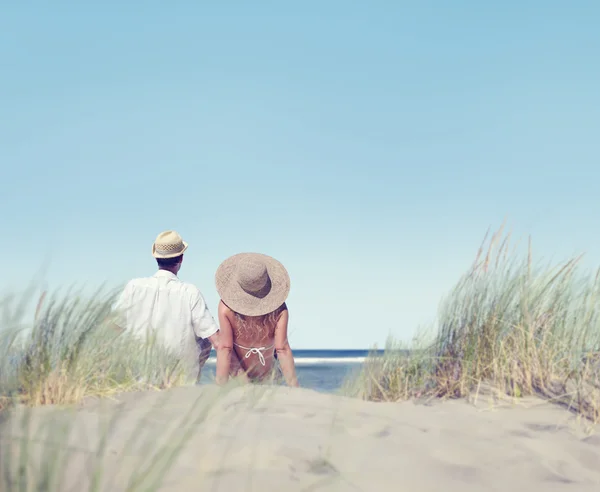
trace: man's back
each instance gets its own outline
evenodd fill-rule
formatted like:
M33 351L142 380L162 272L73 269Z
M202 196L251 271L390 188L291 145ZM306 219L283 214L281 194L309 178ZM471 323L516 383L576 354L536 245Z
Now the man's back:
M155 334L156 341L175 355L197 363L199 353L196 337L206 339L217 332L218 328L206 305L202 294L194 285L183 282L173 273L167 270L160 270L151 277L140 278L129 281L117 302L117 308L121 311L120 326L142 339Z

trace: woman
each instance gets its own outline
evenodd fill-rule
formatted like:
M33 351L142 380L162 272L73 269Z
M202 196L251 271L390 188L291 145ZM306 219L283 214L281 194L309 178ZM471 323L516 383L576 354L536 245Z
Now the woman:
M251 381L262 381L275 375L278 371L277 362L288 386L298 386L292 350L288 342L288 311L285 301L290 291L290 281L288 273L281 263L268 256L255 253L242 253L230 257L219 266L215 277L216 287L221 299L218 310L221 352L217 358L217 383L222 384L227 381L230 371L236 372L235 368L231 368L231 350L235 350L243 371Z

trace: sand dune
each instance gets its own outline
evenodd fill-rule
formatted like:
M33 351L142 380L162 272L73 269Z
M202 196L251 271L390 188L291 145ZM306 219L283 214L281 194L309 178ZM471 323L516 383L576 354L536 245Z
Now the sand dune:
M525 400L516 405L492 405L482 399L476 406L460 400L429 405L412 403L371 403L300 389L235 388L214 403L218 387L188 388L124 395L117 402L91 401L75 412L42 407L31 412L29 461L35 463L42 455L47 466L60 455L46 447L50 441L63 450L67 439L70 447L68 459L63 463L60 490L87 490L96 465L101 462L102 490L125 490L125 485L135 476L144 481L137 490L148 490L155 476L165 476L159 490L170 491L312 491L403 491L595 491L600 490L600 435L588 432L599 430L584 426L567 410L536 400ZM19 411L1 425L0 466L14 469L23 427L24 411ZM107 430L111 430L101 457L94 454ZM28 471L30 477L41 477L40 463ZM152 461L152 453L167 452L167 456ZM168 452L181 448L175 457Z

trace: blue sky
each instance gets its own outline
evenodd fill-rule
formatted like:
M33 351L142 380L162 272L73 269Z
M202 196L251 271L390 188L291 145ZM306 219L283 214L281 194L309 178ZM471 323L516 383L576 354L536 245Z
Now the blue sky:
M433 322L439 301L470 264L488 227L497 228L505 218L517 237L531 234L538 257L560 260L585 251L589 267L600 265L600 63L600 3L594 1L464 2L157 2L65 2L10 2L0 14L0 198L4 292L20 288L46 263L45 285L118 283L155 272L150 245L161 229L176 229L191 244L180 277L199 285L214 313L218 302L213 277L219 262L240 251L259 251L276 257L287 266L293 283L289 300L291 343L296 348L363 348L383 343L389 333L408 341L418 326Z

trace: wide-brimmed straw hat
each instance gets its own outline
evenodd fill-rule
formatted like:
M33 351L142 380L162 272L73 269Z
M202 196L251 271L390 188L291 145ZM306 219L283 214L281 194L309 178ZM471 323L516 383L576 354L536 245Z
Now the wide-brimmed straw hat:
M187 250L188 245L176 231L169 230L163 232L158 235L152 247L152 254L155 258L162 259L174 258L183 254Z
M248 316L261 316L276 310L285 302L290 290L290 278L285 268L280 262L269 256L257 253L239 253L225 260L218 268L215 276L216 288L223 302L231 309L240 314Z

